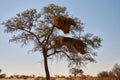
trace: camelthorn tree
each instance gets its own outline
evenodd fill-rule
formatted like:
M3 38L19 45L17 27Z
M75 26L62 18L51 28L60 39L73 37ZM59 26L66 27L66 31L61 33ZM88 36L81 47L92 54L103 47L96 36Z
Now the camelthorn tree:
M95 61L93 57L96 56L94 49L100 48L101 46L101 38L98 37L93 35L94 34L87 34L83 35L81 34L83 31L83 23L77 18L75 18L71 17L76 23L76 25L75 26L70 28L70 32L67 35L69 35L72 37L70 38L79 39L85 43L86 45L86 54L82 55L83 54L73 54L68 51L65 46L62 47L58 49L56 49L53 47L52 46L55 37L60 36L59 31L54 25L53 27L53 17L58 14L60 14L67 17L70 17L70 16L66 10L66 7L62 7L54 4L50 4L47 6L43 7L41 11L39 12L38 13L36 9L33 9L27 10L21 13L19 13L14 17L3 22L2 25L3 25L5 29L3 30L7 33L15 33L11 38L9 41L12 42L19 42L23 44L21 45L26 45L30 42L33 42L34 46L34 48L32 49L35 53L36 51L40 52L43 57L44 64L46 75L46 80L50 80L50 75L48 66L48 62L49 58L55 58L53 57L61 58L63 58L59 60L66 60L68 61L68 65L69 67L85 65L88 62L93 62ZM64 35L65 36L66 36L66 34Z

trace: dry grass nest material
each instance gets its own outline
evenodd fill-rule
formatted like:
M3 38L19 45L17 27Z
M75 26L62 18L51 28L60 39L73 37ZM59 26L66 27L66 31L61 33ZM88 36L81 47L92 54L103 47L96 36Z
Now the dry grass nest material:
M61 30L66 34L67 33L69 33L71 25L75 26L76 24L76 22L71 18L66 17L59 14L55 16L54 15L53 22L53 26Z
M61 46L66 46L66 47L68 51L69 52L75 54L79 53L84 54L86 54L85 47L86 49L86 44L81 40L68 37L59 36L55 38L54 41L54 45L53 43L54 48L60 49L61 48L63 47Z

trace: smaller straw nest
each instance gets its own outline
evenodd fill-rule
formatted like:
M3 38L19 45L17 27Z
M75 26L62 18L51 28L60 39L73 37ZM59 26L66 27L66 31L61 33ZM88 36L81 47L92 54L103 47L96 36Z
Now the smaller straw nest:
M53 17L53 26L61 30L66 34L67 33L69 33L70 29L70 27L71 25L76 26L76 22L71 18L66 17L59 14L57 14L57 15Z

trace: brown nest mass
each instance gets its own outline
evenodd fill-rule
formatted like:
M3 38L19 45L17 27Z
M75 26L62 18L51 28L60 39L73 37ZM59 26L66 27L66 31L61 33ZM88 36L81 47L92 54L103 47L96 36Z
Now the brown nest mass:
M81 40L68 37L59 36L55 38L54 43L54 48L58 48L58 49L62 47L62 46L66 46L68 51L71 53L77 54L78 53L82 54L86 54L85 47L86 49L86 44L82 41Z
M76 24L76 22L71 18L66 17L59 14L55 16L54 15L53 22L53 26L57 28L62 30L65 34L68 33L69 33L70 29L71 24L72 25L75 26Z

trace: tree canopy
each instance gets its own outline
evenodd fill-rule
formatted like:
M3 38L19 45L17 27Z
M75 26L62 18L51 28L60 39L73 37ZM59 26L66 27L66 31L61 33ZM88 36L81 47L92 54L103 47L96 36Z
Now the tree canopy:
M83 74L83 70L82 69L72 68L69 70L71 74L74 74L75 78L78 74L81 75Z

